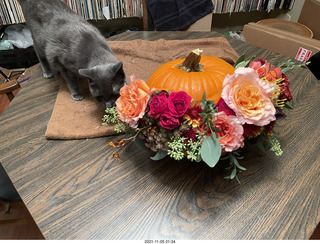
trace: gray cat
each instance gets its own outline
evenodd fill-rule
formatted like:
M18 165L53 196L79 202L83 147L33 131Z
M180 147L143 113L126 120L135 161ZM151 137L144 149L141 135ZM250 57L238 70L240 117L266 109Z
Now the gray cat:
M18 0L22 8L26 22L32 34L34 42L34 47L40 62L43 72L44 77L48 78L52 77L52 72L57 72L62 74L66 81L73 100L82 100L83 96L78 85L78 77L86 77L89 81L89 88L92 95L106 107L112 107L119 95L120 88L125 84L125 76L122 63L115 58L105 39L95 27L90 24L77 14L73 13L69 7L62 0Z

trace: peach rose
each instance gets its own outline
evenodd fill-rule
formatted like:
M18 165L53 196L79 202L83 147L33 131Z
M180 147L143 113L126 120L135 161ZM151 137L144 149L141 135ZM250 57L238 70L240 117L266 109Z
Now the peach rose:
M223 98L225 102L235 113L242 124L253 124L259 126L263 126L268 124L276 119L275 115L276 111L271 98L274 90L274 86L260 79L258 75L253 68L245 68L241 67L236 69L234 75L227 75L224 80L221 97Z
M223 111L224 112L219 112L215 114L214 128L215 127L220 129L220 131L216 133L220 139L219 140L223 150L226 152L231 152L239 148L244 146L244 138L243 134L244 130L243 127L237 117L233 115L229 115L229 116Z
M269 72L270 64L270 63L265 60L263 60L260 58L258 58L257 61L251 61L249 65L249 67L254 69L256 71L260 78L264 77Z
M129 124L132 128L138 123L139 119L144 116L148 101L150 98L150 93L151 91L146 82L140 79L136 79L133 74L130 78L132 82L128 85L125 84L120 91L120 96L116 102L116 106L118 114L118 119Z

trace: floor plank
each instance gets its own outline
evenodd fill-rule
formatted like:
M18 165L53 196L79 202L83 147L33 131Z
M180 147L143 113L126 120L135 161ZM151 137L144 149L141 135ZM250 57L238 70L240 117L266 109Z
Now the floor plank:
M5 240L43 240L45 239L42 234L23 202L10 202L10 211L2 211L0 214L0 239Z

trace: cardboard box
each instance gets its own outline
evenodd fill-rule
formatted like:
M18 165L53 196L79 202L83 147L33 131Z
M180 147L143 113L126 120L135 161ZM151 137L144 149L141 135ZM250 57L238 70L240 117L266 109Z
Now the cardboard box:
M197 21L184 29L183 31L211 31L211 27L212 21L213 13L210 13L208 14Z
M243 35L246 41L246 42L272 51L303 62L307 61L313 54L319 52L320 48L320 40L315 39L306 37L287 31L255 23L250 23L245 25L243 31Z
M320 1L310 0L305 0L305 2L301 11L301 13L299 17L298 22L307 26L312 30L313 34L313 38L320 40L320 27L319 29L320 23Z

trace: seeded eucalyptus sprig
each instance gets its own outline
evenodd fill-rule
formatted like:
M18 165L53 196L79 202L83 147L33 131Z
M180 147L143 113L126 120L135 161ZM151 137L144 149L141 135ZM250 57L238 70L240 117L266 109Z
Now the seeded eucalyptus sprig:
M298 64L294 64L297 62L295 61L293 61L290 59L285 62L279 65L279 66L281 69L282 73L285 73L292 69L296 69L301 67L302 68L307 68L307 66L310 62Z
M102 125L107 126L111 124L114 124L115 126L114 131L118 133L124 133L128 134L132 133L132 128L126 123L125 123L117 118L118 112L117 114L116 107L111 107L113 108L106 108L105 113L106 113L102 119L103 122Z

